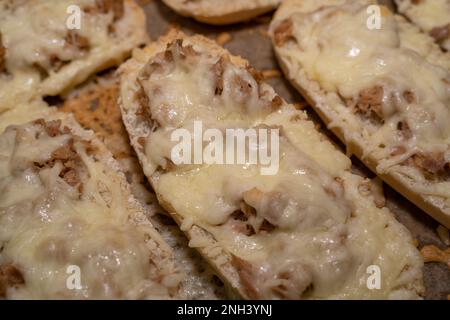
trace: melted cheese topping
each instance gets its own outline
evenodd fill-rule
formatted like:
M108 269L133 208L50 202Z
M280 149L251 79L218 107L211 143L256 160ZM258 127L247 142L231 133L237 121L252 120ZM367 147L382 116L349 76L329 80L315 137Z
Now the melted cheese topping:
M359 141L364 147L364 157L374 157L378 162L377 172L382 173L396 170L422 183L422 187L417 186L419 192L440 197L450 207L450 182L440 182L429 186L420 170L410 166L397 166L417 153L434 154L443 154L446 162L450 159L450 108L450 73L448 68L449 55L445 54L430 53L430 38L407 26L404 20L393 15L390 11L383 7L381 29L370 30L367 26L368 17L367 7L372 1L343 1L336 1L336 6L331 5L326 1L307 1L297 6L297 1L291 1L290 6L297 8L284 17L292 19L293 25L292 35L297 43L289 43L277 49L290 70L290 77L294 79L299 78L301 73L305 72L308 78L319 83L321 88L328 92L336 92L344 100L357 101L363 91L378 86L383 88L380 111L383 120L381 124L374 124L361 118L343 103L334 103L326 107L335 110L335 117L329 126L343 128L346 141ZM399 123L406 123L412 138L406 139L398 130ZM413 94L412 101L406 98L406 94ZM398 154L394 151L400 149L404 152ZM422 44L413 49L418 42Z
M425 33L419 28L409 22L401 16L397 15L395 17L401 43L401 47L414 51L423 57L432 64L450 70L450 54L446 53L439 49L432 37Z
M130 200L122 187L126 182L95 156L88 154L86 141L68 132L55 136L49 134L41 124L28 124L9 128L0 136L0 244L1 249L0 264L13 264L23 275L25 284L9 289L6 298L15 299L83 298L90 299L119 299L170 298L174 293L181 277L174 270L170 260L170 251L150 224L139 221L139 210L130 204ZM66 146L73 139L74 144L76 171L81 184L74 185L61 178L65 165L62 161L56 160L46 165L40 165L54 158L53 154L59 148ZM79 266L81 289L71 290L66 284L73 271L67 272L70 265Z
M0 133L3 133L6 128L11 125L17 125L26 123L36 119L42 118L46 118L51 115L53 108L49 107L46 103L41 100L37 99L27 103L17 103L16 107L12 109L3 112L0 116Z
M427 32L431 31L435 28L446 27L450 28L450 0L423 0L419 1L407 0L396 0L396 2L399 12L406 15L412 22L416 24L422 29ZM450 34L443 43L443 47L447 50L450 50Z
M367 182L349 172L351 161L321 137L303 113L287 105L274 112L271 105L274 93L267 85L257 83L248 71L226 60L223 64L223 91L218 95L213 69L221 57L208 55L203 47L185 40L184 46L192 45L196 53L180 54L181 47L171 46L173 62L167 61L158 66L152 58L138 76L138 80L150 102L149 109L151 117L158 122L145 144L146 173L151 177L155 190L163 203L183 217L182 230L188 230L194 223L210 232L227 252L251 265L247 273L241 274L241 282L257 298L383 298L392 297L413 298L418 296L412 289L421 275L421 260L406 230L395 221L387 209L377 209L370 194L364 200L358 190L359 186ZM259 125L281 127L280 148L280 169L275 176L262 176L256 165L182 165L167 171L158 169L166 167L172 145L169 134L179 127L192 131L193 120L201 120L206 128L251 128ZM379 265L383 272L381 290L369 290L366 285L368 265ZM242 209L243 202L255 210L246 223L256 232L248 235L240 220L233 219L233 214ZM193 237L189 246L200 248L208 245ZM274 229L264 230L263 226L268 221ZM406 276L405 270L414 270Z
M27 1L3 2L0 6L0 30L3 45L6 49L6 73L0 75L0 111L13 107L17 101L31 97L37 93L41 95L57 95L69 87L81 82L98 69L115 61L120 61L126 53L145 39L143 27L137 24L131 11L130 2L126 0L124 16L116 21L112 9L104 13L97 8L97 0L37 0ZM78 19L73 17L79 13L67 10L75 6L80 9L79 15L80 29L69 30L68 23L72 23ZM129 29L136 29L130 33Z

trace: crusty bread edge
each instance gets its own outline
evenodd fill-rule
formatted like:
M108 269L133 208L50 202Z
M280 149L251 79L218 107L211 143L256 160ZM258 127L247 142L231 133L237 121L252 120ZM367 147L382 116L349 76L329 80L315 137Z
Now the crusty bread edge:
M391 169L388 173L381 173L377 172L376 168L379 163L373 155L368 156L364 156L364 144L359 141L352 140L346 142L344 130L340 127L333 126L328 128L346 145L348 149L372 171L395 190L446 227L450 229L450 211L447 215L442 207L426 199L426 196L414 190L413 186L406 181L402 179L400 175ZM276 57L283 72L286 77L290 82L313 108L322 120L328 126L333 120L333 113L326 113L328 99L324 93L320 91L320 86L316 81L309 79L303 71L300 77L291 77L289 68L285 62L274 40L273 35L271 36ZM277 14L275 14L274 22L276 20Z
M244 1L239 8L233 8L231 7L225 8L221 11L208 12L204 10L191 10L178 6L175 2L168 0L163 0L164 3L179 14L186 17L191 17L200 22L213 25L223 25L232 24L249 20L258 16L262 15L275 9L279 4L270 4L259 6L252 6L250 1ZM224 2L230 1L229 0L225 0Z

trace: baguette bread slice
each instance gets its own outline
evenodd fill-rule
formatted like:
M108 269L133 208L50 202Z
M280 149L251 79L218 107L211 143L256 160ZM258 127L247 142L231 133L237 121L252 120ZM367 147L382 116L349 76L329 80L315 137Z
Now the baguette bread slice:
M402 18L393 14L385 7L381 6L382 28L371 30L367 25L368 7L373 1L336 0L332 1L309 1L289 0L280 7L273 20L270 31L278 60L287 77L309 102L332 131L346 144L348 154L355 154L371 169L396 190L444 225L450 227L450 147L449 107L450 93L449 53L445 53L426 35Z
M0 297L10 299L165 299L178 297L178 286L183 277L174 267L172 250L163 240L144 214L143 209L131 194L128 184L118 165L104 145L97 140L92 132L82 129L71 116L49 110L46 117L22 124L9 126L0 136L0 191L0 248Z
M395 0L398 11L419 27L425 32L429 33L442 48L447 51L450 51L450 0L422 0L418 1L412 0Z
M216 0L163 0L163 2L175 11L183 16L192 17L201 22L216 25L222 25L231 24L248 20L273 10L279 5L282 0L230 0L226 1Z
M133 58L120 67L121 80L120 105L124 122L142 166L162 205L174 218L189 238L191 247L196 248L237 296L248 299L414 299L423 294L422 277L422 260L408 232L383 205L383 198L371 181L351 173L351 161L315 129L304 113L283 101L242 58L233 56L214 42L200 36L189 37L174 31L142 50L135 50ZM176 164L172 153L177 144L171 137L179 130L192 133L194 121L201 121L203 127L222 132L229 128L279 130L279 170L271 175L261 175L262 164ZM367 282L371 267L382 273L380 290L370 290Z
M147 41L145 16L141 8L132 0L26 0L24 1L3 1L0 5L0 112L14 107L18 101L27 101L34 97L63 94L95 73L120 63L128 56L133 48Z

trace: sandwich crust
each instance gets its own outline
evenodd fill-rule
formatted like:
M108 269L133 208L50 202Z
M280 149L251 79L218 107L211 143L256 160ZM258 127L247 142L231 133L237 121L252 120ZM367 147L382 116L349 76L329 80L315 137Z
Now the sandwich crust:
M271 11L275 9L279 5L282 0L250 0L246 1L238 0L230 0L226 1L216 0L163 0L164 3L183 16L192 17L201 22L216 25L225 25L245 21Z

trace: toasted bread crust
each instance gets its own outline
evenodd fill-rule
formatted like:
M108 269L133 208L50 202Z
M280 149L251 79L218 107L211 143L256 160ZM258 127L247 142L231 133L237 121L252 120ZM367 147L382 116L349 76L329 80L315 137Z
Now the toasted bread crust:
M164 3L180 14L187 17L192 17L201 22L214 25L225 25L245 21L271 11L275 9L282 0L252 0L244 1L240 0L218 1L214 3L202 0L196 1L168 0L163 0Z

